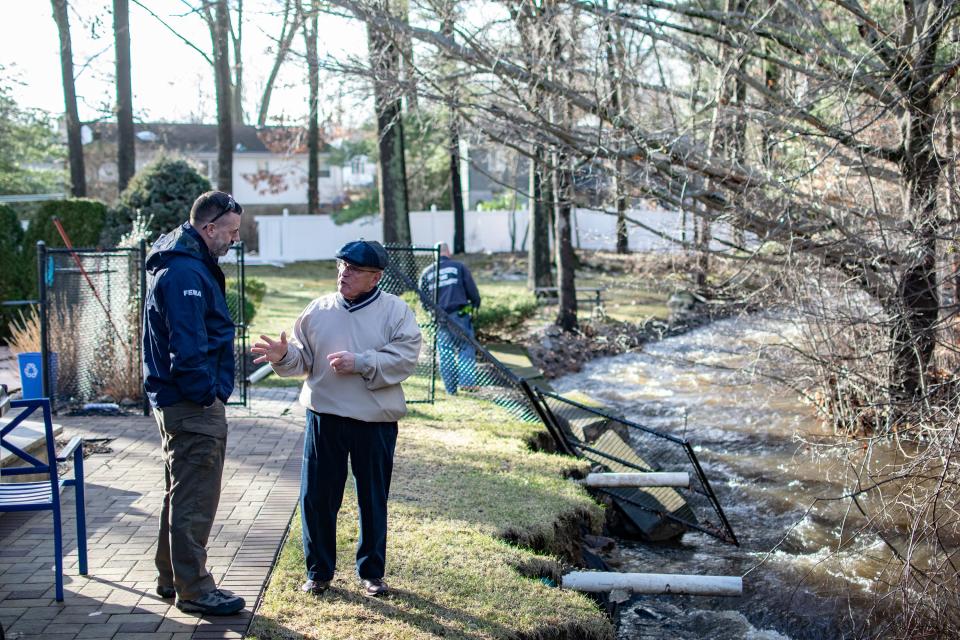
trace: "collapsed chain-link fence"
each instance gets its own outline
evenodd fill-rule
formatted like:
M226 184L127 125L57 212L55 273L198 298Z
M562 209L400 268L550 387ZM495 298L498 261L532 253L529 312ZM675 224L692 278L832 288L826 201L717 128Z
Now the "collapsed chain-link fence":
M643 522L655 518L665 518L682 526L698 530L733 544L738 544L736 537L703 470L688 440L654 430L610 413L598 406L591 406L589 398L575 399L534 387L533 391L543 410L551 433L563 446L566 451L600 465L609 471L623 473L638 472L687 471L690 478L690 487L614 488L600 490L618 501L634 522Z
M42 267L40 287L41 331L41 351L46 351L46 382L53 407L58 411L79 411L93 403L114 403L132 408L140 406L142 397L141 348L141 255L138 249L120 249L101 251L79 249L41 248L38 269Z
M645 534L655 530L680 533L689 527L734 544L739 544L689 442L657 431L608 413L602 407L590 405L590 398L578 399L559 395L530 381L541 374L529 361L521 348L504 345L483 346L476 339L469 316L443 310L437 304L439 254L433 266L414 262L417 252L408 247L390 247L390 260L384 278L387 290L401 293L423 320L421 324L435 328L437 365L432 369L427 366L432 354L425 348L419 365L425 376L429 370L438 373L447 394L467 393L502 406L512 415L524 420L542 422L560 451L588 460L612 472L688 471L690 487L626 488L602 489Z

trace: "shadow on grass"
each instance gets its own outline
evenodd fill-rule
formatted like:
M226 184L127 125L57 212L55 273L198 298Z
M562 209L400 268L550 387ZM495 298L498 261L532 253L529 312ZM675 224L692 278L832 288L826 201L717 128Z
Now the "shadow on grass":
M438 637L459 638L470 640L486 639L492 637L508 638L514 636L514 631L502 625L442 605L420 594L395 588L386 597L370 598L332 586L326 593L318 598L328 602L367 607L372 614L402 623ZM312 637L290 629L271 619L258 618L250 631L252 636L261 640L275 640L281 638L299 639Z

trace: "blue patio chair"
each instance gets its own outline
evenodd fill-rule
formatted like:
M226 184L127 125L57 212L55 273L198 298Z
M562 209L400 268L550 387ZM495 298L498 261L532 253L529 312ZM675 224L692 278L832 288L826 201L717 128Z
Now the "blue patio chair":
M9 407L25 409L0 429L0 446L18 456L25 465L2 469L3 476L33 474L46 474L50 479L36 482L18 482L0 483L0 512L48 510L53 511L53 524L55 559L56 601L63 602L63 551L60 494L63 486L75 486L77 525L77 543L80 575L87 575L87 551L84 500L82 438L74 437L60 454L56 455L49 399L43 398L26 400L10 400ZM51 463L45 463L8 441L9 434L38 409L42 408L47 458ZM66 461L73 456L73 479L63 479L58 476L57 463Z

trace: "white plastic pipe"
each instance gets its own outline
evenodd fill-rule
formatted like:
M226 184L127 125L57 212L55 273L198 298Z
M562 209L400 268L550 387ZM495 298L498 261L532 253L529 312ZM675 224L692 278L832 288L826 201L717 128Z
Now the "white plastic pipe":
M677 487L688 488L690 485L689 472L648 472L646 473L589 473L583 481L583 484L589 487Z
M572 572L562 577L562 588L587 592L605 592L621 590L644 595L660 595L664 594L718 596L741 596L743 591L742 578L738 576L710 576L663 574L602 572Z
M251 385L255 384L265 378L273 372L272 366L269 364L264 364L249 376L248 380Z

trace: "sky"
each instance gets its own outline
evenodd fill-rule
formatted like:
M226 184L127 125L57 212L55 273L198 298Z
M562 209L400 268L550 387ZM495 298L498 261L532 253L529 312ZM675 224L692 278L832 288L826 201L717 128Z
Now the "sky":
M136 121L177 121L214 123L216 114L212 69L206 60L131 0L130 15L133 98ZM59 115L64 109L60 69L58 36L49 0L5 0L9 4L0 23L0 60L6 82L14 82L13 95L20 106L39 108ZM108 118L115 99L111 0L71 0L70 22L79 110L82 121ZM281 27L282 0L246 0L243 37L244 101L247 122L255 122L263 86L274 59L269 50ZM288 124L306 119L307 90L305 65L288 57L271 98L270 118L283 117ZM320 55L329 57L366 56L366 31L361 23L324 15L320 25ZM367 115L357 89L328 74L322 80L321 118L329 117L348 126L360 125ZM204 51L210 51L210 36L205 24L198 16L183 16L187 4L182 0L139 0ZM302 50L304 38L297 36L295 46Z

